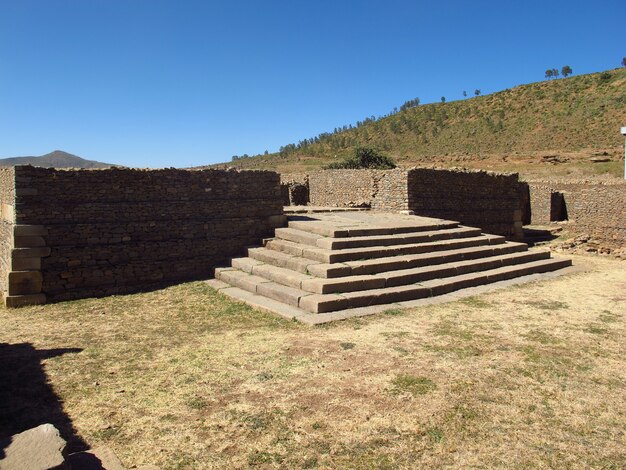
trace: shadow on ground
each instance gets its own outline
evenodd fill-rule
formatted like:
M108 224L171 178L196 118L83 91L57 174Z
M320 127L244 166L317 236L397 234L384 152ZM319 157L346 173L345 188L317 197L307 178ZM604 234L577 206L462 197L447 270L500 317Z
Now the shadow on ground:
M45 423L51 423L60 431L61 435L67 442L67 449L70 453L84 450L89 447L84 440L77 434L69 417L64 411L62 402L52 389L42 365L41 361L50 358L69 353L79 353L83 349L73 348L64 348L44 350L38 350L29 343L9 344L0 342L0 439L19 433ZM4 455L4 448L0 448L0 460Z
M524 237L524 242L531 246L539 244L548 242L558 238L557 232L561 229L557 228L545 228L532 227L534 228L527 227L523 227Z

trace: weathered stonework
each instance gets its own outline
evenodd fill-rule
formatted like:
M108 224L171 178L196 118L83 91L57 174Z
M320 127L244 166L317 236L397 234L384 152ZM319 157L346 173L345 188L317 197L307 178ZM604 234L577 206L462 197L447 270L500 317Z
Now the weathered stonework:
M319 206L350 207L370 207L377 210L398 211L407 209L406 182L406 170L399 169L389 170L326 170L313 172L308 175L310 204Z
M626 181L574 180L534 180L528 182L531 196L531 219L533 224L546 224L559 219L565 219L573 231L587 234L596 240L612 248L624 248L626 244ZM559 211L555 204L564 204L563 208L566 212ZM554 197L557 193L561 197Z
M479 227L485 232L496 234L519 240L523 239L523 199L518 174L507 174L476 170L438 169L415 168L408 171L409 209L420 215L455 220L467 225Z
M292 205L305 205L309 203L309 188L308 175L302 173L292 174L280 174L281 188L281 196L283 201L283 205L287 206Z
M240 253L247 246L256 244L284 221L278 174L269 171L183 170L58 170L19 166L14 168L14 219L3 224L2 261L9 267L2 270L3 293L8 306L135 292L181 281L210 277L215 266ZM10 177L5 177L0 194L10 204Z
M370 207L374 210L405 213L456 220L468 225L481 227L485 232L504 235L512 239L521 239L522 235L525 183L520 183L517 174L503 174L483 171L412 168L388 170L328 170L313 172L307 175L310 204L320 206L349 207ZM292 175L281 175L285 182L297 179ZM296 178L304 179L301 174Z

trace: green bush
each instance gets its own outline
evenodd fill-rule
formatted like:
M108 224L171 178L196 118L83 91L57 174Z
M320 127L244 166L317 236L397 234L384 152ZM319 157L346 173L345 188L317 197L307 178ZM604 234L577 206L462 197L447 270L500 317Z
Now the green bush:
M359 147L354 150L354 155L342 161L332 163L323 168L328 169L391 169L396 168L396 164L390 157L383 155L376 149L367 147Z

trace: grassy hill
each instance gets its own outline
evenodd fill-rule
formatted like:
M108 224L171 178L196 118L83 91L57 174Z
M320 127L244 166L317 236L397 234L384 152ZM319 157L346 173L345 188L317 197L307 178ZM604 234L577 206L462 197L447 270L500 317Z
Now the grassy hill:
M400 165L461 166L520 171L524 173L593 174L621 174L624 141L619 131L626 123L626 68L524 85L487 95L452 102L420 105L350 129L322 135L303 144L288 145L281 153L239 159L229 164L245 168L273 168L283 171L297 171L319 167L348 155L358 146L373 146L395 158ZM610 161L593 164L592 159Z
M87 160L60 150L56 150L43 156L28 156L0 159L0 166L31 165L39 167L54 168L83 168L87 169L108 168L115 166L110 164L91 160Z

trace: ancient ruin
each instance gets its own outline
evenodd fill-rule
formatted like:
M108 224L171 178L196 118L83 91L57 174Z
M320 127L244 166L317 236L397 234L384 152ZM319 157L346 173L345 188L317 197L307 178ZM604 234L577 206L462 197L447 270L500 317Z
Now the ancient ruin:
M382 312L389 309L415 306L424 300L463 289L561 269L572 265L569 259L551 259L549 251L529 251L525 243L506 241L505 236L484 234L479 228L463 226L457 222L435 218L379 212L337 212L290 216L287 228L276 229L274 239L266 241L265 246L248 250L248 257L232 259L232 267L216 270L216 280L210 284L234 298L310 324Z
M548 252L528 251L523 241L523 225L534 219L563 217L563 206L571 220L618 245L624 245L623 183L591 185L585 183L557 185L546 182L520 182L517 175L480 171L424 169L364 170L332 170L284 176L271 171L202 170L58 170L21 166L0 170L0 198L2 218L0 222L0 284L5 304L10 307L149 290L184 281L212 278L217 267L215 286L246 301L248 293L282 303L291 316L302 318L339 311L413 301L468 287L566 267L568 260L551 260ZM318 206L344 208L344 212L310 213ZM299 214L282 206L290 204L305 205ZM613 201L599 209L598 198ZM226 284L248 292L228 291Z

